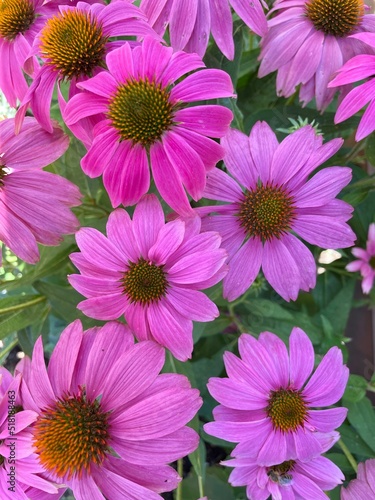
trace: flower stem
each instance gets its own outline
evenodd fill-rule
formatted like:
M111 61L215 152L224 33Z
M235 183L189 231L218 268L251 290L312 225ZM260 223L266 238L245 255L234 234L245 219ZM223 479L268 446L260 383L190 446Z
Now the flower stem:
M178 460L177 465L177 471L180 477L183 478L183 460L182 458ZM176 500L182 500L182 480L178 485L176 495Z
M15 311L24 309L28 307L30 307L36 304L47 300L45 296L40 296L27 302L25 302L12 306L5 308L0 309L0 314L4 314Z
M344 453L349 462L353 468L356 473L358 469L358 467L357 462L351 453L348 448L342 440L341 438L337 443L341 449Z

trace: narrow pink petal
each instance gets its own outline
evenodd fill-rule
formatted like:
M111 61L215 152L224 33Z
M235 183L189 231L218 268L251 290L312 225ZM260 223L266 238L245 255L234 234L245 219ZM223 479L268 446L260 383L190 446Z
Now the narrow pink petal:
M194 283L208 279L221 268L225 261L227 256L225 251L222 249L209 252L195 252L180 259L168 270L168 276L171 282L184 285Z
M83 89L100 96L108 99L116 92L117 88L117 83L114 77L108 72L102 71L89 79L81 82L77 84L78 88ZM111 52L107 57L111 58ZM121 55L118 53L117 58Z
M253 380L252 376L252 372L244 361L236 356L230 352L224 352L224 360L225 368L229 378L234 380L243 382L247 384L247 394L252 394L253 398L257 400L260 408L266 408L269 395L269 387L265 386L261 387L256 387Z
M65 112L64 120L68 126L74 124L83 118L97 114L104 113L108 112L108 99L104 97L100 97L97 95L90 92L85 92L75 95L68 103Z
M232 60L234 57L234 46L232 30L233 29L232 16L229 4L227 0L222 1L218 0L211 0L210 4L211 10L211 32L216 43L221 51L228 59Z
M308 425L310 425L317 431L326 433L338 428L344 421L346 417L348 410L345 408L342 407L338 408L332 408L324 410L310 410L309 412Z
M322 53L322 58L315 77L315 92L317 107L318 110L323 110L329 103L332 99L336 89L328 89L328 84L335 72L340 68L341 68L344 62L343 55L336 37L330 36L326 36L324 40L324 47Z
M128 305L124 314L126 321L133 332L136 338L140 341L153 340L147 318L147 308L140 304L132 303Z
M48 407L57 400L50 382L45 364L43 348L42 337L39 337L34 346L31 363L31 371L29 380L25 381L28 385L33 396L34 401L39 407L41 409ZM69 390L68 385L64 389Z
M0 239L7 246L20 258L30 264L35 264L39 259L39 252L34 235L32 233L25 223L18 219L0 200Z
M366 105L370 101L375 98L375 79L371 79L366 82L356 87L349 92L340 103L335 116L335 123L339 123L347 119L356 113Z
M374 131L375 127L375 101L373 98L369 104L362 117L358 126L355 138L357 142L368 136L372 132Z
M260 36L264 36L267 32L268 29L267 24L267 20L264 11L263 7L260 1L256 1L250 4L245 0L230 0L231 5L235 11L239 16L250 28L253 31Z
M271 425L265 419L252 422L236 422L224 421L210 422L204 425L205 432L216 437L232 442L253 441L255 447L260 448L270 434L273 434Z
M197 69L204 68L205 66L201 58L196 54L190 54L180 51L178 51L173 53L168 65L162 73L160 77L163 86L167 86L176 81L184 75L189 72L193 71Z
M133 233L132 222L128 213L122 209L115 209L109 216L106 228L108 240L112 242L124 255L125 259L134 263L139 259L139 250Z
M323 451L322 445L316 436L316 434L310 431L305 428L299 427L298 429L289 435L289 440L290 446L287 452L291 453L292 445L293 447L292 440L294 442L295 455L293 452L293 459L297 458L302 461L307 461L321 454Z
M205 166L206 170L213 169L220 160L224 157L225 153L224 148L218 144L218 143L211 139L201 135L192 130L184 128L182 126L176 129L176 133L184 138L185 141L195 150L202 160Z
M342 85L346 85L352 83L365 79L374 75L375 73L375 59L374 55L361 54L354 57L344 64L340 69L337 76L328 84L328 87L337 87Z
M88 261L93 264L104 269L108 269L121 272L125 271L126 265L127 263L125 258L117 248L102 234L98 230L87 227L85 228L81 228L76 234L77 245Z
M266 122L257 121L251 131L249 139L250 143L250 149L251 155L259 175L261 182L265 184L270 181L270 171L273 157L279 145L278 141L275 134Z
M128 80L134 77L133 55L130 47L129 43L124 43L119 49L109 52L106 57L106 62L109 70L111 74L118 83L124 83ZM109 79L105 80L105 85L99 85L103 82L99 77L98 82L99 86L101 92L109 90ZM96 90L95 93L99 93ZM104 95L102 93L98 95Z
M123 295L118 294L110 295L98 297L94 297L80 302L76 307L86 315L92 318L102 320L115 320L121 317L127 306L127 301ZM69 283L74 275L70 275L68 277Z
M245 292L251 285L257 276L261 267L263 251L263 246L260 238L251 238L246 242L244 243L231 259L229 263L229 271L223 282L223 296L229 301L233 301Z
M315 358L313 346L310 340L304 331L297 327L294 327L289 338L290 368L290 384L293 389L300 390L312 372L313 371Z
M69 486L74 492L75 498L78 500L83 500L89 496L90 500L105 500L104 495L100 491L97 481L91 475L87 475L84 481L77 476L73 476L70 482ZM102 474L104 477L105 473L105 468L100 469L103 471Z
M208 173L206 186L203 195L206 198L216 200L220 200L230 202L239 202L243 197L243 193L238 184L227 174L218 168L214 168L213 170Z
M220 315L216 305L203 293L199 291L175 286L168 288L167 295L167 299L170 303L181 315L190 320L205 322L212 321Z
M270 434L261 447L257 456L257 464L264 466L271 466L275 464L281 464L286 460L287 456L287 441L289 436L283 432L279 430L274 430L274 432Z
M159 232L164 225L164 215L162 207L155 194L151 194L144 196L140 203L138 203L135 209L133 217L133 233L143 258L147 259L150 248L156 243Z
M185 127L206 136L218 138L223 136L227 133L230 124L233 118L232 112L227 108L223 106L213 105L205 105L188 108L184 108L176 113L175 118L176 122L181 122L181 126Z
M191 0L187 2L184 0L175 0L173 3L170 15L170 23L169 27L170 31L171 45L175 51L179 50L183 50L189 39L192 33L196 20L198 4L198 0Z
M207 387L212 397L221 404L228 408L236 410L263 410L266 406L264 398L260 398L255 389L255 396L253 393L252 386L241 381L229 379L220 379L222 378L210 377ZM266 418L266 413L264 410L262 418ZM244 417L243 422L248 421Z
M241 184L248 189L255 188L258 181L259 174L255 166L251 155L249 139L245 134L235 129L230 129L227 134L227 135L222 138L221 143L226 152L224 160L230 174Z
M354 243L356 239L356 236L348 225L325 215L303 215L298 215L298 219L293 222L292 228L295 232L309 243L325 248L329 248L333 249L351 247Z
M274 362L275 366L281 386L286 387L289 382L289 359L287 349L284 342L278 337L274 334L269 332L262 332L258 338L258 340L267 350L271 356Z
M297 496L304 498L310 498L316 500L326 500L327 496L322 490L314 481L303 475L297 472L293 474L294 478L293 488Z
M165 264L170 256L174 253L181 244L183 240L185 232L185 223L180 220L175 220L163 225L159 232L155 244L150 249L148 253L148 259L159 265Z
M283 238L283 243L285 247L294 260L299 270L300 276L300 288L305 291L315 287L317 274L315 260L313 255L306 245L292 234L288 233Z
M193 102L201 100L229 97L234 97L232 82L228 74L221 70L213 69L204 69L190 75L172 89L170 96L171 102L176 102L180 101L185 102Z

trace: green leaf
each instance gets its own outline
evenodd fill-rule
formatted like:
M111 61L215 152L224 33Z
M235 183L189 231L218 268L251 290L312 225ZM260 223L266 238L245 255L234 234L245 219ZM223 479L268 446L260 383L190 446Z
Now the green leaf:
M352 427L345 422L338 430L340 433L343 441L350 451L351 453L364 458L373 458L374 454L370 447L368 445L361 437L357 431Z
M347 406L349 411L347 417L350 423L355 429L369 447L375 452L375 412L369 399L366 397L355 403L349 401L345 401L345 406Z
M42 318L43 318L46 312L49 308L45 298L42 298L42 302L37 303L30 307L26 307L25 309L17 310L13 312L1 315L0 316L0 339L4 338L10 333L15 332L24 328L34 323L36 323Z
M358 375L352 374L349 378L348 383L346 387L345 392L343 397L344 399L353 403L359 402L361 399L365 397L367 389L367 381L362 377Z

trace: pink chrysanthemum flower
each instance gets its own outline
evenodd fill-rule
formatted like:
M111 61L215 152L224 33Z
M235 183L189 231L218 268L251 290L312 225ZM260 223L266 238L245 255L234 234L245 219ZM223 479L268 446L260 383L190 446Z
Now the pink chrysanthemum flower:
M352 169L343 167L332 167L321 170L308 180L309 174L338 150L342 144L342 139L335 139L323 145L322 137L316 135L312 127L306 126L289 135L279 144L273 130L264 122L257 122L248 137L240 131L232 129L220 142L226 150L225 164L232 177L217 168L208 173L207 185L203 195L207 198L230 203L197 209L202 216L213 214L203 219L202 229L219 231L223 239L223 247L227 249L229 256L229 271L224 280L224 297L231 301L245 292L255 279L261 267L268 282L285 300L296 299L300 289L307 291L316 285L316 265L312 254L292 232L297 234L311 244L326 248L340 248L352 246L356 237L346 222L351 217L352 207L343 201L335 199L340 190L350 182Z
M119 323L109 323L101 328L93 328L84 332L78 319L64 330L51 356L47 370L45 366L41 336L36 342L31 360L25 359L20 368L23 374L22 391L23 406L38 413L38 417L31 429L35 449L46 476L71 488L77 499L90 500L98 498L162 500L158 493L173 490L181 479L173 468L165 465L193 451L198 446L199 438L195 431L185 426L195 415L202 403L197 390L191 388L189 381L184 376L168 374L159 375L165 359L164 349L151 340L133 345L134 340L129 328Z
M276 16L268 21L269 30L261 43L262 48L260 57L261 61L258 76L262 77L274 71L278 71L276 84L278 94L285 97L291 96L295 91L297 86L301 84L299 95L301 101L306 104L315 97L318 110L324 110L332 100L337 89L326 88L329 82L335 72L349 59L358 54L375 52L359 40L351 38L350 34L366 31L375 32L375 15L366 13L367 8L363 0L347 0L343 3L335 0L277 0L271 12L278 12Z
M242 359L229 352L224 353L225 366L229 378L210 378L208 385L209 392L221 405L215 408L213 413L216 421L205 425L206 432L217 437L241 444L235 449L241 454L247 450L257 462L259 466L272 466L290 460L300 460L304 462L320 455L324 450L320 433L330 433L345 420L347 408L320 409L334 404L342 397L349 375L349 370L343 363L342 352L337 346L330 349L309 380L314 367L314 349L307 335L300 328L294 328L289 339L289 356L285 345L275 334L268 332L261 333L258 340L247 334L242 334L239 340L239 352Z
M175 357L183 361L190 357L193 350L192 321L211 321L219 315L217 307L201 290L216 284L226 274L226 252L219 248L221 239L217 233L209 232L199 234L201 220L197 217L187 222L176 220L165 224L163 210L155 195L146 195L136 207L132 221L125 210L119 209L111 213L107 225L107 238L95 229L83 228L75 235L81 253L71 254L71 259L82 274L68 276L71 285L88 298L77 306L88 316L104 320L119 318L123 314L139 340L153 339L170 350Z
M87 117L100 114L101 120L94 130L94 139L91 147L81 163L84 172L92 178L103 174L103 181L114 208L120 204L133 205L148 191L150 182L149 163L152 169L155 184L164 200L177 212L191 215L192 210L184 189L196 200L201 197L206 181L206 170L213 168L224 155L223 149L211 137L222 137L227 131L233 115L229 109L216 105L206 105L187 108L186 104L202 100L233 96L233 88L230 76L221 70L207 69L192 73L182 81L178 82L182 76L204 66L202 60L195 54L175 52L147 36L142 45L132 49L127 43L120 48L109 53L106 60L109 72L102 72L86 82L80 83L79 87L87 91L72 98L63 117L69 126Z
M44 24L47 18L53 11L50 5L43 5L44 0L1 0L0 5L0 59L1 63L0 80L0 87L10 105L15 108L17 105L17 99L21 101L24 97L28 88L22 69L24 68L25 72L32 76L39 66L35 57L32 58L26 63L36 35Z
M20 404L19 388L21 381L21 375L14 377L4 368L0 366L0 496L1 500L27 499L26 491L31 491L41 496L45 491L48 499L50 494L57 494L58 490L51 482L38 475L44 472L43 468L39 463L36 455L33 450L32 437L29 426L37 419L37 413L31 410L23 410ZM60 498L55 496L50 498Z
M357 479L352 480L349 484L347 488L341 488L341 500L369 500L375 497L375 459L370 459L365 462L359 463L358 468Z
M347 265L346 269L351 272L360 271L362 278L362 290L364 294L369 294L374 284L375 276L375 222L369 225L367 245L366 243L366 249L356 247L352 249L353 255L358 258Z
M258 35L264 36L267 31L267 23L263 7L267 7L266 3L261 0L248 1L238 0L192 0L186 1L182 0L142 0L140 7L146 14L151 25L162 36L169 24L169 29L171 45L175 50L183 50L187 52L194 52L203 57L206 50L211 32L216 43L223 54L229 59L233 59L234 55L233 28L232 16L230 6L231 5L241 19Z
M327 495L323 492L331 490L344 481L344 476L339 468L327 458L320 456L305 462L298 460L289 460L270 466L259 466L249 450L242 452L238 451L243 446L238 445L232 453L235 459L222 462L220 464L235 468L229 476L229 481L232 486L246 486L247 495L250 500L266 500L271 496L272 500L327 500ZM321 441L325 452L339 439L339 434L334 432L329 434L328 438L323 435Z
M81 194L76 186L60 176L40 170L59 158L67 150L69 143L69 139L56 124L51 134L42 129L34 118L27 117L19 135L14 135L14 119L8 119L0 122L0 240L24 261L34 264L38 261L39 257L37 242L47 245L56 245L60 243L63 235L75 233L79 226L78 220L69 208L80 204Z
M29 105L35 117L44 128L51 133L53 127L50 117L50 110L52 95L56 82L66 81L70 82L69 97L74 95L79 91L76 87L77 82L83 81L100 72L105 65L105 57L108 52L123 42L117 41L111 41L111 38L121 36L139 36L152 35L153 31L145 20L144 14L135 6L131 4L126 0L118 0L107 5L99 3L90 4L85 2L79 2L75 5L59 5L59 12L48 20L35 38L33 52L42 60L43 65L34 76L34 80L22 101L21 106L16 115L16 122L18 129ZM59 92L60 106L64 109L66 103Z
M338 72L339 74L330 82L329 87L334 87L351 84L364 80L368 80L364 83L357 86L348 93L339 105L335 117L335 123L339 123L347 119L356 113L368 104L367 108L361 119L357 129L355 137L356 141L361 140L375 130L375 78L373 78L375 73L375 55L367 55L363 54L350 59ZM350 37L354 39L360 40L375 49L375 33L361 33Z

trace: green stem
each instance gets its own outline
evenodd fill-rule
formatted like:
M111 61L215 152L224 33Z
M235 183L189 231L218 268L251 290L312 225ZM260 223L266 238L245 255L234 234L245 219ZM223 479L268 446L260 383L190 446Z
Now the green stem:
M368 383L367 387L367 391L372 392L374 392L375 394L375 386L374 386L370 383Z
M358 467L357 463L355 459L351 453L348 448L342 440L341 438L337 443L341 449L344 453L346 457L356 473L357 473Z
M40 296L35 299L12 306L11 306L7 308L0 309L0 315L15 311L24 309L28 307L30 307L38 303L42 302L46 300L46 297L42 296Z
M13 340L13 341L0 351L0 361L3 361L5 358L9 353L18 343L18 339L17 338Z
M199 494L200 498L203 498L205 496L204 491L203 480L202 476L198 475Z
M182 477L183 479L183 459L179 459L177 463L177 471L182 480ZM178 484L176 495L176 500L182 500L182 481Z

